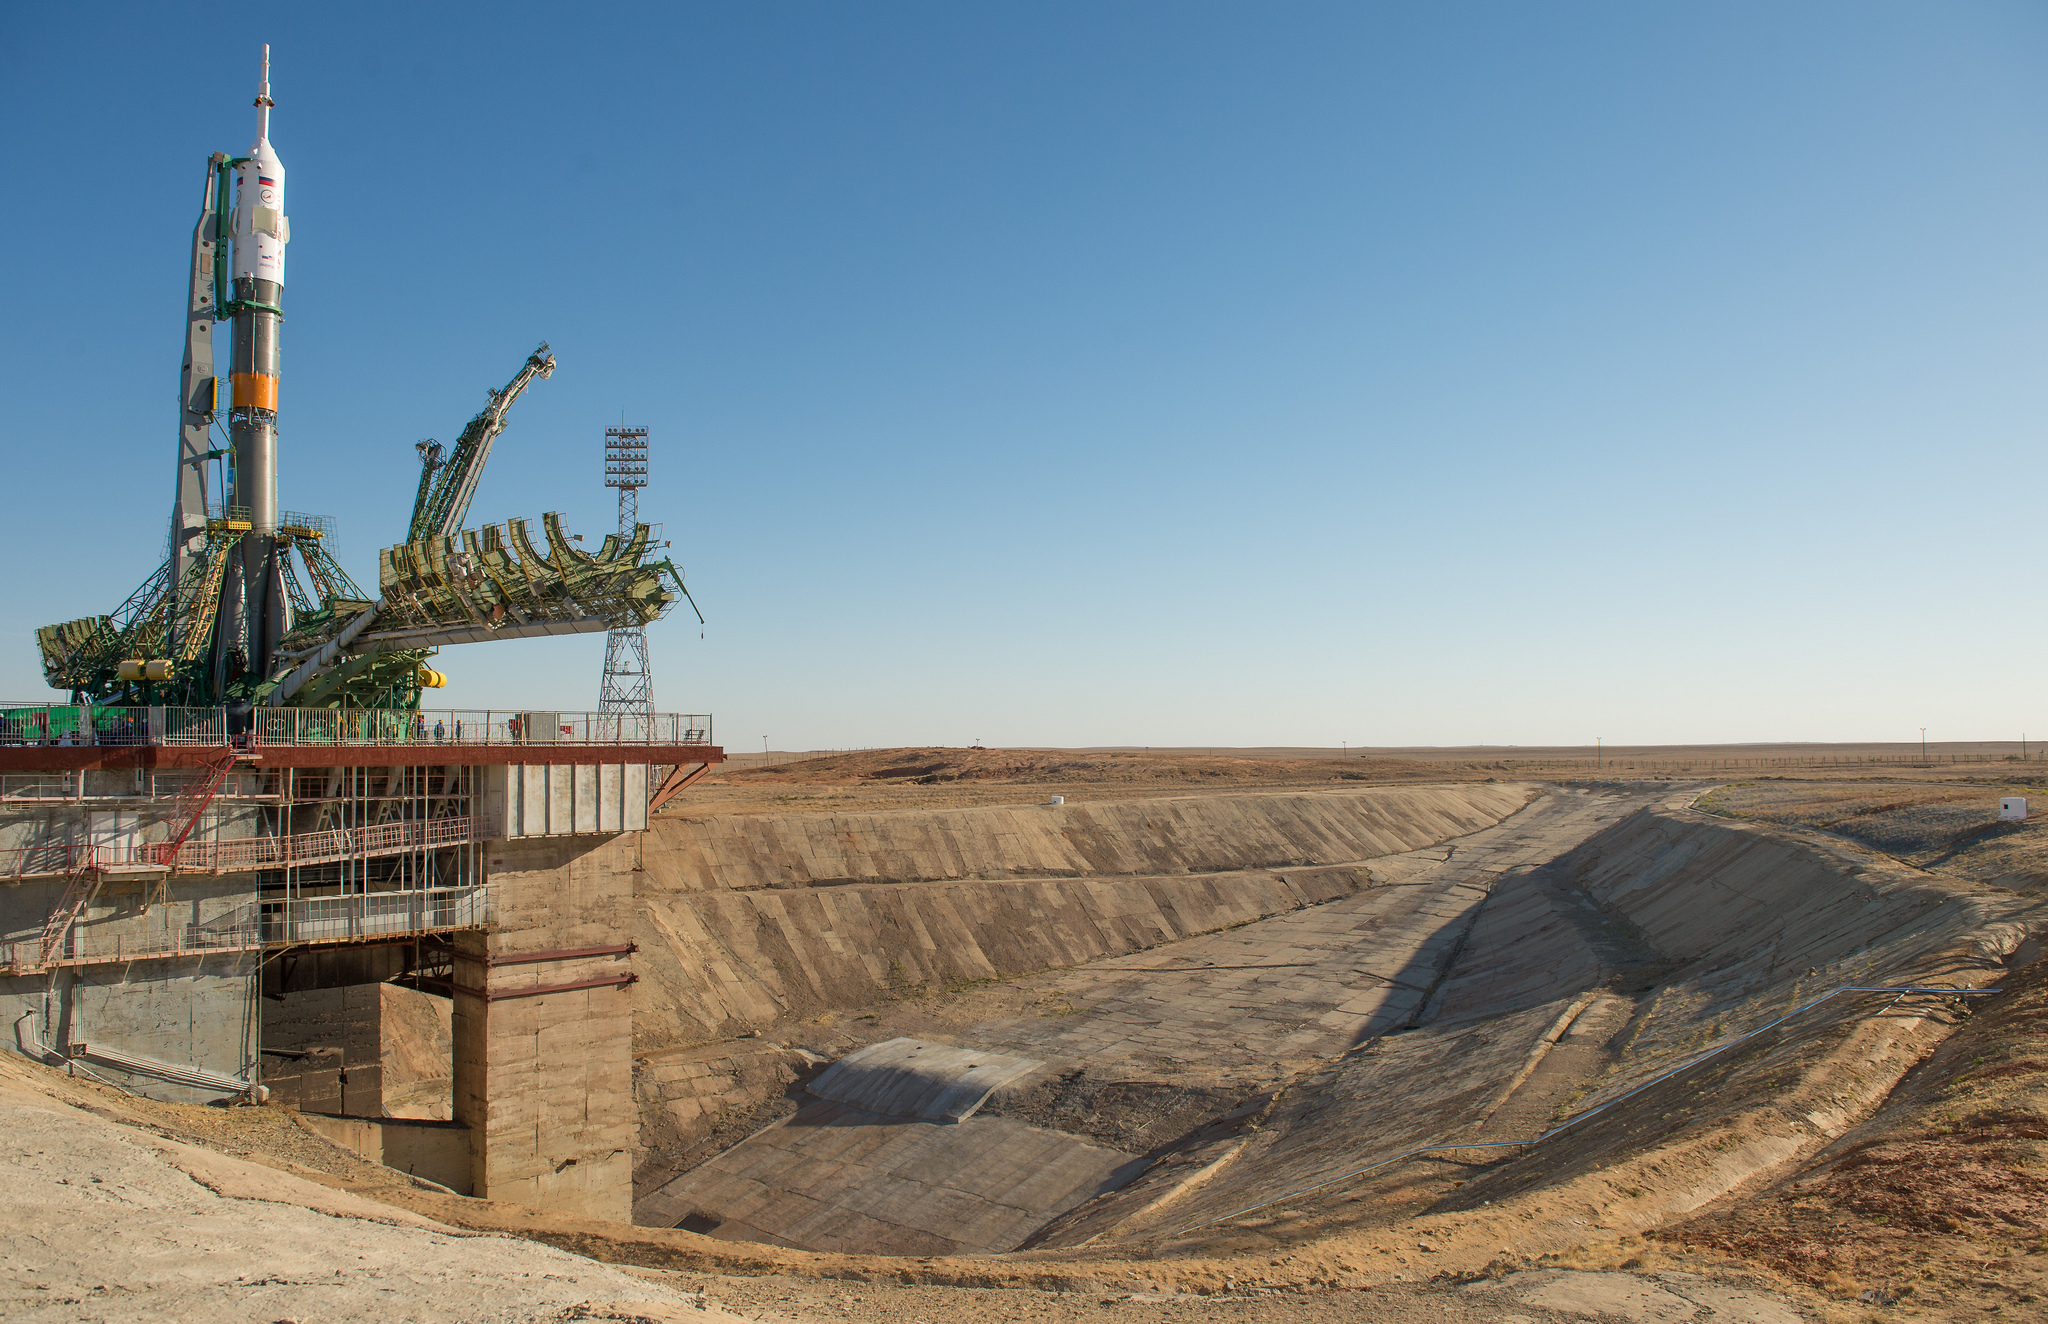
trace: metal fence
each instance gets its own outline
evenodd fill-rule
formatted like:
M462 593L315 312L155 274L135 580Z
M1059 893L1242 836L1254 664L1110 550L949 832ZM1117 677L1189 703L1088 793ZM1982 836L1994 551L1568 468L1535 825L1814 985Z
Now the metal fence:
M712 745L712 717L707 714L666 714L644 715L598 712L474 710L257 709L255 734L258 745L318 745Z
M414 890L309 898L262 904L261 931L265 944L336 942L372 937L455 929L483 928L489 923L491 910L488 886L479 885L459 888Z
M73 926L59 950L45 963L39 936L0 942L0 970L16 973L55 966L118 963L134 959L228 953L258 949L264 944L259 925L251 914L232 922L180 926L145 932L127 932L103 937L84 926Z
M484 839L483 824L473 816L402 820L348 829L336 829L285 836L252 837L212 841L187 841L172 861L164 861L165 850L146 843L134 849L137 863L168 862L181 871L232 872L307 865L473 843Z
M710 714L635 714L541 710L449 710L258 708L244 716L219 708L129 707L86 705L0 705L0 745L141 745L226 746L237 743L282 746L521 745L713 745Z
M0 972L20 972L52 966L118 963L137 959L232 953L279 945L353 941L365 938L487 927L492 911L488 884L456 888L428 889L248 903L205 923L169 925L154 931L99 935L88 925L73 926L61 950L43 962L40 936L0 941Z
M66 800L80 798L82 788L78 773L52 773L0 774L0 800Z
M13 879L39 876L64 875L96 866L95 848L88 844L60 841L0 851L0 878Z
M489 836L486 824L474 815L429 819L407 819L360 827L281 836L255 836L220 840L189 839L171 856L168 842L145 842L129 845L98 845L66 841L0 851L0 879L61 875L92 870L105 871L125 868L170 868L182 872L227 873L300 866L477 843Z

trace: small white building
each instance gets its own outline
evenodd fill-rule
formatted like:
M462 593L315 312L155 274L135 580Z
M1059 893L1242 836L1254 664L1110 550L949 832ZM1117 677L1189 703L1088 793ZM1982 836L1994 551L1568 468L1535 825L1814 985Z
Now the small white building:
M2000 806L2000 819L2005 820L2025 820L2027 816L2027 798L2018 796L2001 797Z

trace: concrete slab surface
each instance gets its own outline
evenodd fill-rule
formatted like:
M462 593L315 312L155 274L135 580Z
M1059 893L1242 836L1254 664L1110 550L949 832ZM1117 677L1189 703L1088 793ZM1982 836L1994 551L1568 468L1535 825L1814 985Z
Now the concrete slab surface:
M886 1116L940 1122L959 1122L974 1114L993 1090L1044 1065L1037 1060L907 1038L896 1038L866 1047L835 1062L806 1086L815 1097Z
M821 1101L671 1181L641 1203L641 1213L724 1239L756 1241L811 1250L854 1250L903 1256L1011 1250L1040 1225L1129 1178L1136 1156L1008 1119L978 1116L955 1123L906 1120Z

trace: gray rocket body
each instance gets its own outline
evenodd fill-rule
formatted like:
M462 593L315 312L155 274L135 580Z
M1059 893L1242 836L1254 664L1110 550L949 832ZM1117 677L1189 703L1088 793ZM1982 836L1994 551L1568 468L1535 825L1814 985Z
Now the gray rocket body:
M288 624L276 539L279 516L277 496L277 422L276 393L280 372L279 346L281 283L238 275L235 284L236 309L232 324L231 381L235 395L228 426L235 460L233 504L247 507L251 529L242 540L243 636L249 672L267 676Z

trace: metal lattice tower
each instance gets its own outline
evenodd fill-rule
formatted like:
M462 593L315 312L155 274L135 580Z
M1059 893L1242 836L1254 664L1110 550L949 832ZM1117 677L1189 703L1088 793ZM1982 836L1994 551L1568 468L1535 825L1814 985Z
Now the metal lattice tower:
M599 704L600 711L643 718L651 729L654 710L648 647L644 624L609 629L607 637L605 666ZM637 524L637 491L647 485L648 457L647 428L607 428L606 433L606 485L619 490L619 531L622 542L631 537Z

